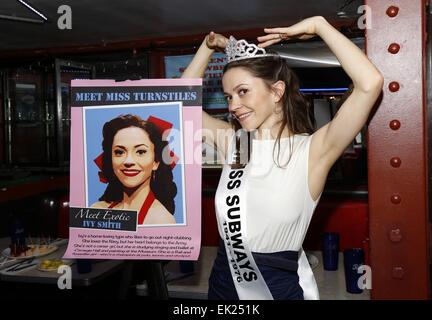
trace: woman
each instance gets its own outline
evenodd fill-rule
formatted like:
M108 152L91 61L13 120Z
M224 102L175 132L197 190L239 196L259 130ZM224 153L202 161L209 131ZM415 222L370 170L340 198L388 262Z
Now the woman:
M168 143L162 140L162 133L156 125L135 115L122 115L106 123L103 128L103 141L102 174L109 183L99 202L94 203L91 207L135 210L139 212L138 217L138 224L171 224L176 223L174 216L175 209L174 198L177 192L170 166L163 161L162 154Z
M321 16L306 19L290 27L265 29L266 35L258 37L259 47L211 32L205 39L182 77L187 78L202 77L211 54L217 49L226 49L228 63L225 67L222 82L230 113L233 119L232 123L221 121L203 113L203 123L206 142L214 145L227 161L238 158L242 144L239 138L233 139L232 128L241 128L253 136L248 165L224 166L215 199L221 244L209 281L209 299L319 299L316 283L302 247L302 243L314 210L321 196L329 170L367 121L370 112L381 91L383 83L382 75L356 46L334 28ZM354 87L352 92L332 121L315 132L313 116L308 104L299 91L298 80L280 56L266 52L264 48L286 39L307 39L319 35L340 61L342 67L352 80Z

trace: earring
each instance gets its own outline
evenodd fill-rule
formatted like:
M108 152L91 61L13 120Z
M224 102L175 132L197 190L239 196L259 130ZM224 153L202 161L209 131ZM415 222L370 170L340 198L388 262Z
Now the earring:
M275 108L274 106L273 112L276 114L280 114L282 111L282 107L277 105L277 103L275 103Z
M152 180L155 181L155 170L153 170L152 173Z

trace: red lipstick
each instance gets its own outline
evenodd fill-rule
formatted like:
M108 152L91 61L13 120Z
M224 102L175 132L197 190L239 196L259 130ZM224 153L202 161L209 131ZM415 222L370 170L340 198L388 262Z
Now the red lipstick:
M121 170L123 174L129 177L132 177L137 175L141 172L138 170Z

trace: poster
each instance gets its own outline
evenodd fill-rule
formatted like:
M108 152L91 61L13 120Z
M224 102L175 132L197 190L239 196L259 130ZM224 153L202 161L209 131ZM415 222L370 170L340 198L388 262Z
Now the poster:
M107 80L73 80L71 87L71 164L69 230L70 236L65 258L108 259L140 259L197 260L199 253L201 234L201 79L159 79L118 82Z
M226 55L222 53L214 53L208 64L203 81L203 107L206 109L221 109L219 108L227 109L227 104L223 93L222 82L223 69L227 62L226 59ZM191 61L194 55L182 55L180 56L165 56L165 78L179 78Z

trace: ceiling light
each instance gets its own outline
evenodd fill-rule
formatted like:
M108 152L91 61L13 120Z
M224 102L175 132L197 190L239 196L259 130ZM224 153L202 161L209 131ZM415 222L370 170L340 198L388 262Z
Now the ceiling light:
M19 2L30 10L35 13L39 16L46 21L48 21L48 18L23 0L16 0Z
M16 21L42 24L48 21L48 18L29 4L23 0L16 0L34 13L38 15L43 20L24 17L20 17L13 14L14 15L4 15L0 14L0 19L2 19Z

